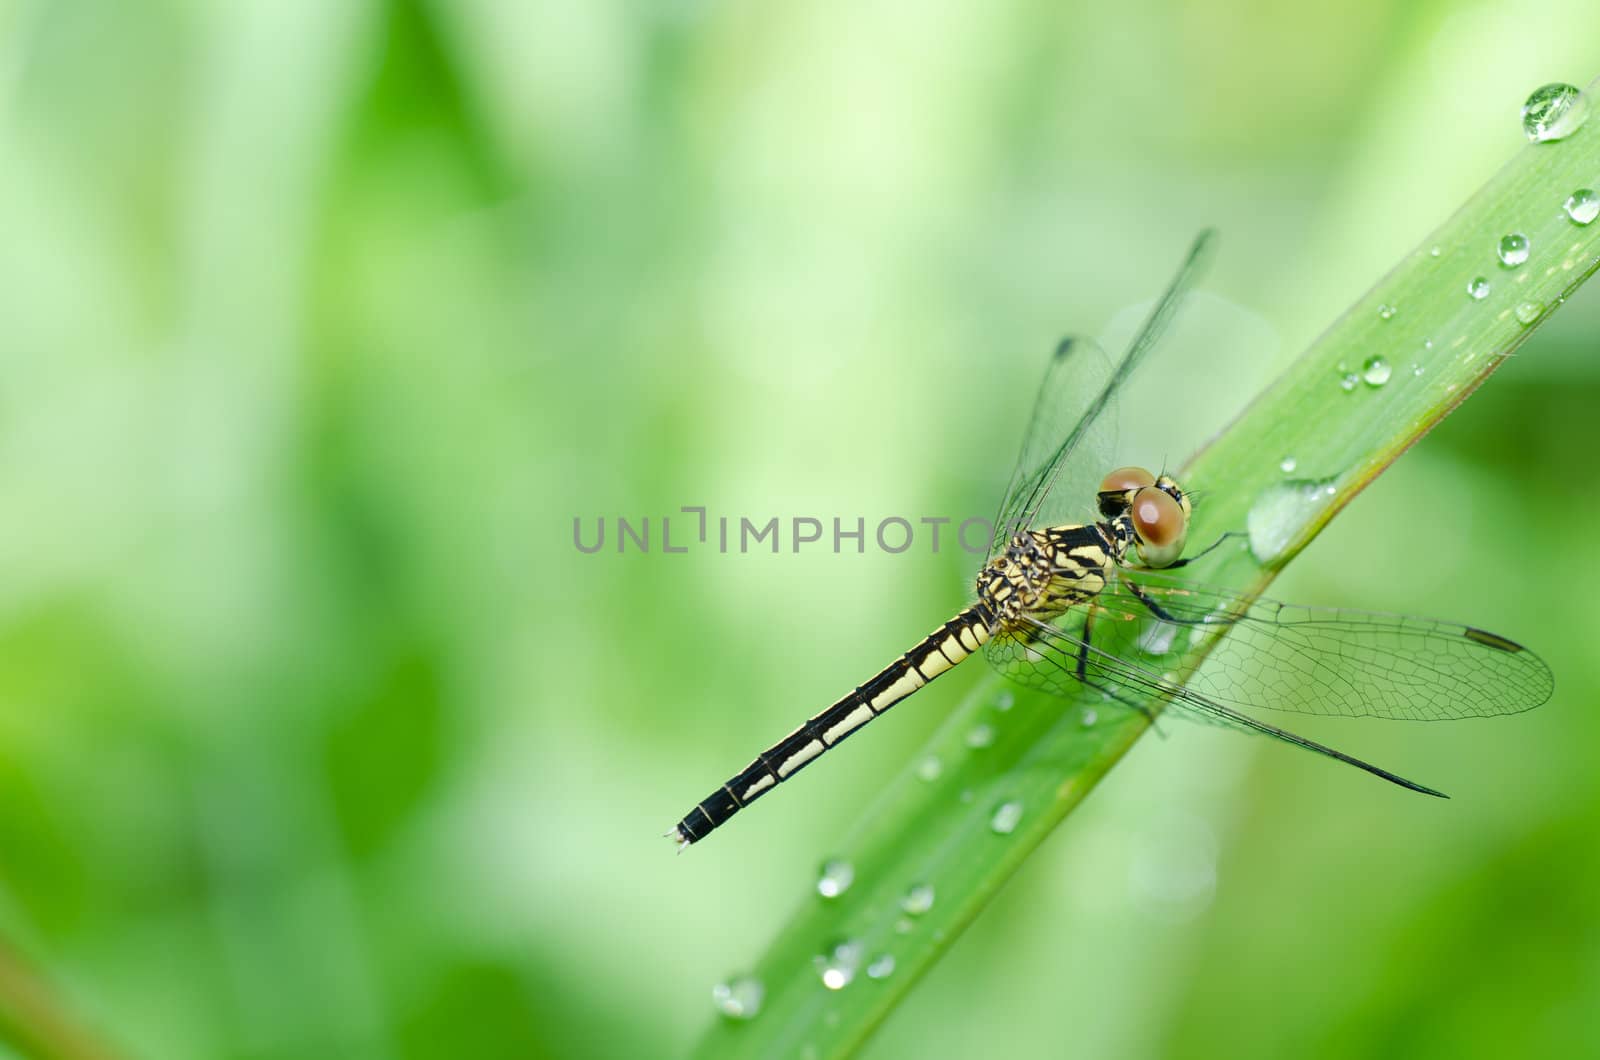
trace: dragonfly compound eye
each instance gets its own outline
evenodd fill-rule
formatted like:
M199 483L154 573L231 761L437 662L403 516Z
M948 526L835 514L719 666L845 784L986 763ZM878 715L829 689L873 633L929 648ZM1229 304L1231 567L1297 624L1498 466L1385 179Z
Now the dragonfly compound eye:
M1169 566L1181 557L1186 539L1188 516L1178 501L1162 489L1153 486L1140 489L1134 497L1130 511L1130 516L1138 538L1139 554L1146 566L1159 568Z
M1106 475L1099 488L1098 507L1102 518L1113 519L1127 512L1133 492L1156 484L1156 478L1145 468L1126 466L1115 470Z
M1157 479L1147 469L1131 466L1115 469L1105 476L1100 486L1100 492L1111 492L1120 493L1154 485Z

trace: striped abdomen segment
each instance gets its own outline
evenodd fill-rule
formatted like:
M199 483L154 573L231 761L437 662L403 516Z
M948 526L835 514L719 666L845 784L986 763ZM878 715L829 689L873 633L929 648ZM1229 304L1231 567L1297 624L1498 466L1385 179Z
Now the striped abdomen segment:
M976 651L990 636L990 612L981 602L961 612L869 680L755 758L752 763L697 806L680 821L672 835L681 845L699 841L745 806L791 776L883 712Z

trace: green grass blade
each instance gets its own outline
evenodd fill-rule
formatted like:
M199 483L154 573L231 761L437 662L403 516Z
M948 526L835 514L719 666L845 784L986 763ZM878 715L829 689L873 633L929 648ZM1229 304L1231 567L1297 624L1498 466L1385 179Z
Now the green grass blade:
M1453 216L1389 273L1186 469L1186 485L1205 496L1190 542L1207 542L1224 530L1249 528L1251 549L1220 550L1197 565L1196 578L1256 594L1371 479L1475 389L1600 263L1600 222L1582 226L1567 216L1562 205L1576 188L1600 188L1600 126L1598 119L1563 141L1527 145ZM1026 693L993 678L965 701L919 756L874 804L835 854L853 866L854 882L834 899L810 894L750 971L761 986L760 1010L747 1019L719 1019L702 1040L697 1054L705 1058L850 1055L894 1008L1022 862L1139 738L1149 723L1088 693L1076 702ZM1531 245L1527 262L1509 269L1496 258L1500 239L1521 233ZM1490 284L1486 298L1471 298L1467 284L1481 276ZM1296 460L1292 476L1279 466L1286 455Z

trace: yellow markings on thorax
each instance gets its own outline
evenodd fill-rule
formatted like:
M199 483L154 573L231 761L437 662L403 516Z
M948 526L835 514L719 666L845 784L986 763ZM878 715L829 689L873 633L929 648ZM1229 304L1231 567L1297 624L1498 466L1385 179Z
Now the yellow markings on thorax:
M1089 544L1080 544L1065 551L1066 557L1072 560L1080 566L1085 568L1102 569L1109 563L1109 557L1105 549L1099 545Z
M1110 558L1103 547L1093 544L1079 544L1069 548L1057 548L1052 557L1055 574L1043 595L1050 600L1079 602L1095 595L1104 589L1106 584L1105 571L1110 564Z

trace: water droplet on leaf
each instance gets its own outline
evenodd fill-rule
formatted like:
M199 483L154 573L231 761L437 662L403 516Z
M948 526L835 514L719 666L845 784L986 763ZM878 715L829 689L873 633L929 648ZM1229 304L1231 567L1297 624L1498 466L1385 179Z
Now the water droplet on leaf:
M835 944L829 951L814 957L813 962L823 984L828 990L840 990L854 979L861 961L865 946L860 941L850 940Z
M821 869L816 886L818 894L825 898L835 898L844 893L850 886L854 879L854 867L849 861L838 859L826 861Z
M738 1020L750 1020L758 1014L764 998L764 987L760 980L750 976L739 976L716 984L712 991L713 1002L720 1013L727 1018Z
M1473 300L1481 301L1489 295L1491 287L1487 278L1480 276L1471 280L1467 286L1467 292Z
M1505 266L1513 268L1520 266L1527 261L1530 253L1530 248L1528 238L1520 233L1511 233L1502 237L1497 248L1497 254L1500 260Z
M912 916L920 916L928 912L933 907L935 899L935 892L932 885L924 883L913 886L902 898L900 904L903 911Z
M1269 565L1276 561L1310 521L1320 514L1335 491L1332 478L1318 481L1292 480L1276 485L1263 492L1247 514L1246 527L1251 552L1262 565Z
M1377 389L1387 383L1391 376L1392 370L1388 361L1380 355L1374 355L1366 360L1363 365L1362 378L1367 385Z
M1007 835L1013 832L1020 821L1023 811L1023 806L1021 802L1014 800L1010 800L1003 803L997 808L990 821L991 830L998 834Z
M1591 189L1584 188L1574 191L1564 204L1564 209L1571 220L1580 225L1587 225L1600 216L1600 195Z
M1529 141L1537 143L1559 140L1571 135L1582 127L1588 116L1588 99L1577 87L1563 83L1551 83L1536 89L1527 99L1522 108L1522 126Z

